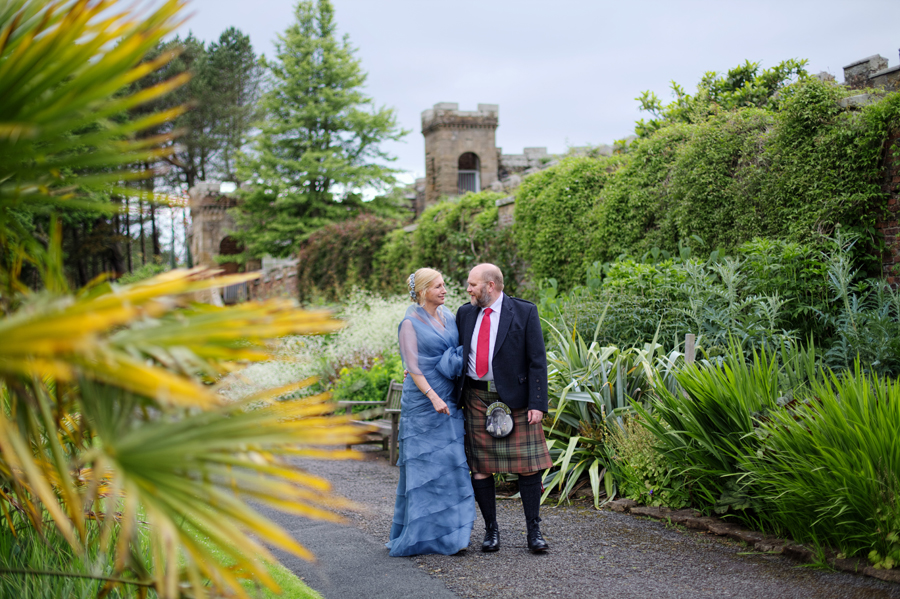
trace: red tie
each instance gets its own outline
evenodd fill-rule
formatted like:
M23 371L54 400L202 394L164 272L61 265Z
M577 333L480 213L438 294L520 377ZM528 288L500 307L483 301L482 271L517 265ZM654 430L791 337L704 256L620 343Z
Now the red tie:
M488 373L489 367L490 337L490 318L491 308L485 308L482 322L478 334L476 353L476 374L478 378L482 378Z

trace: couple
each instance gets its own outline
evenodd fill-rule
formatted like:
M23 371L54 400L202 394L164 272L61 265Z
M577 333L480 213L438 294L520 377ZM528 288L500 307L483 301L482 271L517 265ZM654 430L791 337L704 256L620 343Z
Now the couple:
M468 547L477 502L487 527L481 551L497 551L500 546L493 473L516 473L526 519L528 549L537 554L549 549L540 531L541 472L552 465L540 421L547 410L547 373L545 349L535 304L503 294L503 275L496 265L482 263L470 271L467 288L471 303L459 307L456 317L443 305L446 291L440 272L425 268L417 270L408 280L411 299L415 302L399 326L400 350L409 375L404 383L401 406L398 465L400 473L393 523L387 545L391 556L408 556L429 553L454 554Z

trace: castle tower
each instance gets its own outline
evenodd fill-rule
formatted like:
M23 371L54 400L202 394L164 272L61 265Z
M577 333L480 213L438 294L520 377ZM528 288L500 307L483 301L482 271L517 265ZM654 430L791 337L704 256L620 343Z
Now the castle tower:
M422 113L422 132L425 139L426 168L424 205L416 206L417 214L443 196L457 196L469 191L480 191L489 187L498 179L498 154L495 135L499 120L499 107L494 104L478 104L478 111L459 111L457 103L439 103Z

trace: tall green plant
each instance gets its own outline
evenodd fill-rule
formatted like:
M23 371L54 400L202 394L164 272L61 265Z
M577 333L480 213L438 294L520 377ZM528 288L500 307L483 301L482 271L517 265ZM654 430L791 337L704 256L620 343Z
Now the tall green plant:
M766 503L766 517L796 540L838 547L848 555L866 554L877 567L891 568L900 565L900 445L897 440L900 429L900 384L894 380L866 373L858 359L852 371L828 372L824 379L812 382L812 400L793 404L793 409L773 412L761 424L758 436L763 440L759 451L745 454L742 463L748 474L747 483L757 490Z
M644 395L656 385L674 386L673 365L680 355L675 351L666 356L655 339L641 348L622 350L615 347L601 347L596 340L602 325L602 316L590 344L586 343L575 328L570 328L561 317L557 325L544 321L550 332L547 355L550 372L548 382L552 420L545 430L549 439L548 445L555 469L544 492L544 499L555 489L560 490L560 502L566 498L585 473L589 476L594 502L598 507L602 481L607 496L611 498L615 495L615 482L607 471L613 451L609 444L609 431L625 427L623 416L632 412L630 402L644 400Z
M761 443L756 431L758 420L779 409L806 385L806 377L814 375L815 352L789 347L781 351L753 350L748 360L739 346L733 342L722 363L707 363L688 365L675 376L683 391L675 392L657 385L649 410L635 402L634 407L642 415L642 422L657 437L660 450L691 479L694 503L704 510L732 514L743 520L750 520L756 516L752 511L759 507L755 490L743 484L741 479L746 473L742 466L743 457L754 453Z

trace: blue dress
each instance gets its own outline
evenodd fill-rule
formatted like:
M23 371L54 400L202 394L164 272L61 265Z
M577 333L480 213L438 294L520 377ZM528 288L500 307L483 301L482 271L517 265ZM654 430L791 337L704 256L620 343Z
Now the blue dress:
M438 413L409 376L404 383L401 405L398 466L400 476L388 548L391 556L406 556L433 553L452 555L468 546L475 517L475 502L464 447L464 418L452 398L455 378L462 374L461 347L453 313L439 305L437 319L430 316L421 306L411 306L399 328L400 344L405 366L411 373L424 375L428 383L448 405L450 415Z

